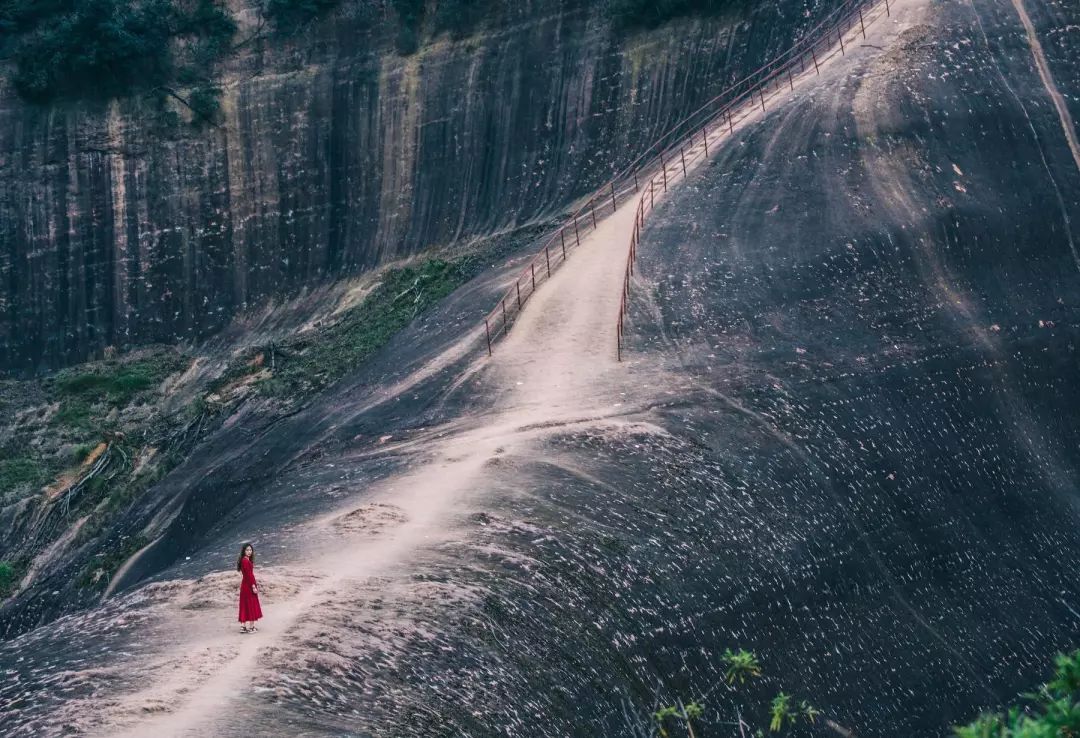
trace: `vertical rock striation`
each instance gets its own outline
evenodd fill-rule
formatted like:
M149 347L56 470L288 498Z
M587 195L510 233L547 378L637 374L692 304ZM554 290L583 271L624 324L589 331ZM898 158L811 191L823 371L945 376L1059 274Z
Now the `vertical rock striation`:
M29 373L98 356L106 347L195 340L211 334L248 307L340 275L351 274L435 245L550 216L598 184L688 112L782 48L836 3L826 0L762 4L748 19L684 20L649 33L621 34L594 4L563 0L541 0L513 7L498 23L461 41L439 35L412 57L400 57L389 48L387 25L352 17L347 4L337 16L292 39L271 37L244 46L223 71L223 123L200 130L167 127L148 98L37 107L22 103L6 79L0 83L0 370Z

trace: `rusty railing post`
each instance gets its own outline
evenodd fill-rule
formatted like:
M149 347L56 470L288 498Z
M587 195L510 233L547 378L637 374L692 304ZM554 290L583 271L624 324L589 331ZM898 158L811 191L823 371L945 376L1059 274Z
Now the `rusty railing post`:
M487 342L487 346L489 357L492 356L492 348L490 331L488 318L486 316L484 320L485 327L485 331Z
M792 71L789 66L788 72L789 84L791 91L793 91L793 76Z
M565 233L565 229L560 229L560 237L562 250L562 254L565 262L566 258Z
M655 210L655 179L650 179L650 207Z
M811 49L811 53L814 64L815 70L818 75L820 75L820 71L818 61L816 56L816 52L812 46Z
M846 56L846 52L842 37L843 35L842 31L839 26L837 30L838 34L838 38L840 46L841 46L842 56Z
M887 17L891 17L890 7L889 4L889 0L885 0L885 5L887 13Z
M733 135L734 132L733 127L733 121L731 111L729 108L727 111L727 117L729 125L729 135Z
M596 209L594 204L591 211L592 222L595 230L597 228Z
M680 146L680 155L682 167L684 175L684 179L687 175L687 170L686 166L684 150L683 146Z
M636 194L639 190L638 177L636 171L634 171L633 174L634 188Z
M575 233L576 245L580 247L580 237L578 227L577 219L577 215L575 212L574 219L574 227Z
M862 35L864 40L866 39L866 33L864 19L861 5L858 9L858 11L860 22Z
M703 137L703 141L704 147L705 155L707 158L709 154L708 151L708 147L707 132L705 128L702 129Z
M617 211L617 206L616 193L614 183L612 180L610 187L611 187L611 191L613 207L613 212Z
M520 279L518 279L515 284L516 288L517 297L517 301L519 313L522 311L522 302L520 288Z
M545 258L546 260L547 274L550 279L551 273L550 256L549 251L549 247L545 244Z
M505 302L505 298L503 298L501 302L503 318L504 320L504 335L508 330L508 323L506 307Z
M536 288L535 269L535 260L530 264L531 272L532 288L532 292L535 292Z
M660 152L659 156L662 166L663 180L664 186L664 190L666 193L668 185L666 167L666 163L663 156L663 152Z
M760 101L763 114L766 112L765 105L764 89L759 89Z

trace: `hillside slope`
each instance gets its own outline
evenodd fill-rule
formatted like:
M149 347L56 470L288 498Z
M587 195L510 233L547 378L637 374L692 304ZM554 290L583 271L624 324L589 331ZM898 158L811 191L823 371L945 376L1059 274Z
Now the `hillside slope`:
M974 0L968 3L932 3L884 54L849 60L852 73L772 114L723 150L689 193L676 196L658 212L645 233L630 355L655 356L699 387L688 407L669 414L668 426L699 436L723 467L714 484L732 489L709 526L718 543L699 568L699 581L721 581L731 603L713 612L693 607L696 628L711 632L745 631L756 647L784 665L790 680L842 713L860 736L940 735L979 705L998 705L1042 679L1045 655L1076 646L1080 625L1080 413L1080 259L1080 159L1072 148L1080 95L1080 14L1074 3ZM731 537L746 541L746 551L729 551Z
M642 243L626 362L614 359L614 330L633 211L625 207L606 219L537 294L489 360L475 319L511 281L521 262L508 259L461 289L310 405L272 423L241 412L131 512L156 539L120 573L106 603L1 643L0 727L13 734L246 735L253 727L278 735L650 735L649 711L681 699L703 702L702 735L731 735L736 715L766 726L766 702L780 690L808 699L823 713L811 734L879 737L945 735L949 725L1036 684L1050 652L1070 645L1078 627L1075 369L1077 272L1062 224L1031 203L1058 190L1067 208L1078 176L1061 122L1013 3L896 0L891 13L816 75L804 74L787 99L754 116L658 204ZM242 540L255 540L267 617L256 637L234 633L235 555ZM766 675L745 693L725 687L724 648L754 648ZM1075 23L1059 6L1024 0L1035 32L1062 41ZM1045 41L1044 56L1068 110L1070 54Z

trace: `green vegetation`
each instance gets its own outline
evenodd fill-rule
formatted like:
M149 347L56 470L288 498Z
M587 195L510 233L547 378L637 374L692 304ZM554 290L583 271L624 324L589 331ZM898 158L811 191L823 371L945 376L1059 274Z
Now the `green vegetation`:
M56 422L73 429L83 431L93 431L93 426L91 421L92 411L91 404L82 398L68 400L62 404L55 417Z
M77 506L88 507L105 498L108 492L126 489L130 480L120 473L125 465L129 468L128 457L138 452L120 440L132 427L118 411L153 400L157 389L166 377L186 367L188 360L175 350L149 349L126 359L95 362L60 371L52 376L26 384L26 391L40 407L0 449L0 502L7 504L57 480L63 472L68 485L89 470L79 468L90 453L108 438L118 450L105 475L94 476L78 493ZM138 412L138 417L154 417L152 409ZM147 440L153 443L159 429Z
M47 471L38 460L27 456L13 458L5 458L0 461L0 492L20 486L38 486L44 483L46 479Z
M25 98L43 103L60 98L110 98L140 90L153 93L162 102L168 96L189 108L196 121L211 122L217 112L217 89L213 82L214 63L228 51L237 24L216 0L0 0L0 31L4 40L1 48L15 59L14 85ZM176 83L192 90L186 98L169 87Z
M234 50L232 43L237 26L222 0L0 0L0 53L14 60L13 83L24 98L43 103L66 98L114 98L142 92L158 103L163 121L178 122L179 115L169 107L172 100L187 109L194 124L218 123L221 91L215 80L215 65ZM498 15L506 6L496 0L441 0L433 5L422 0L389 0L399 24L394 42L399 53L410 55L420 47L425 26L434 35L447 32L458 39L474 31L481 23ZM655 27L675 17L744 9L749 0L606 0L606 14L622 27ZM262 14L279 33L293 33L337 8L342 0L266 0ZM375 5L361 5L357 12L374 17Z
M792 696L780 691L764 708L768 723L768 732L786 736L804 735L822 713L805 700L796 701ZM650 714L661 738L671 738L669 727L672 721L682 723L689 738L697 738L693 724L704 717L704 707L700 701L692 701L685 704L680 700L677 705L665 706ZM730 687L740 688L762 676L762 669L757 655L745 649L734 650L726 649L720 658L725 666L724 682ZM762 706L749 709L742 701L742 696L736 691L729 709L732 717L731 725L738 727L739 735L746 737L763 738L767 733L759 727L756 731L746 718L763 712Z
M149 542L146 538L141 536L126 536L120 539L116 545L94 558L82 572L79 578L78 587L104 590L117 570L133 555Z
M183 368L185 362L178 354L170 353L157 353L145 358L125 361L110 361L81 366L59 372L46 382L50 397L61 404L54 421L80 434L96 433L104 428L105 417L114 408L119 409L131 404L139 395L158 386L169 375Z
M144 359L126 362L112 362L64 370L56 374L52 380L52 386L59 397L101 401L113 406L125 406L139 393L157 386L170 374L182 367L183 363L173 356L156 355Z
M0 599L7 597L16 587L20 578L16 566L9 562L5 561L0 561Z
M757 656L752 652L741 649L734 652L730 649L726 649L722 659L727 666L725 678L729 684L733 684L737 681L742 685L748 680L760 676L762 672Z
M21 416L0 448L0 497L10 491L22 496L27 485L61 484L71 492L64 497L64 513L71 522L86 517L74 539L74 549L97 552L92 560L81 559L82 569L73 584L88 589L104 589L122 564L148 541L138 535L116 536L120 514L164 476L189 457L191 450L252 394L265 399L258 412L283 414L357 367L388 342L392 336L455 289L495 261L535 239L548 226L534 226L460 250L387 271L359 304L343 311L317 327L241 353L217 379L195 368L186 381L164 390L182 392L192 400L181 408L161 395L164 380L192 366L193 357L173 347L147 347L129 355L78 365L43 378L0 383L0 402L9 416ZM109 450L92 465L85 463L89 454L107 441ZM18 566L9 564L19 580Z
M796 705L790 695L780 692L773 699L770 704L770 731L775 732L781 731L787 726L794 726L800 719L808 723L814 724L820 712L803 699Z
M1014 706L1003 712L984 714L968 725L955 728L956 738L1075 738L1080 736L1080 649L1069 654L1058 655L1055 662L1055 670L1053 678L1035 693L1026 695L1027 706Z
M672 719L683 721L690 736L694 735L692 721L700 718L703 714L703 708L696 702L691 702L684 706L666 706L653 713L653 719L657 724L657 728L661 738L669 738L669 734L666 728L666 723Z
M302 335L273 349L275 366L272 376L259 384L260 390L265 394L273 396L301 396L320 389L343 376L387 343L392 336L467 280L474 272L474 260L463 258L451 261L435 258L416 265L389 270L380 283L360 305L348 311L340 321L313 335Z

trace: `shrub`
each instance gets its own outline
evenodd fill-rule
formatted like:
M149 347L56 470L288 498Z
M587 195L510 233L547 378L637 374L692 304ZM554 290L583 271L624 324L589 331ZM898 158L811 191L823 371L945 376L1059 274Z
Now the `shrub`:
M180 0L48 0L38 3L7 0L0 12L0 22L20 36L14 45L14 84L23 97L41 102L63 97L104 98L124 95L138 88L153 89L175 79L177 67L208 78L213 62L227 51L236 27L235 22L215 0L191 0L181 6ZM175 60L172 54L175 39L184 39L184 60Z
M418 315L425 311L466 281L471 275L471 263L464 259L450 261L434 257L417 265L389 270L382 281L360 305L347 312L339 322L322 330L315 341L307 335L282 344L274 376L260 384L260 392L273 396L299 396L321 388L338 379L372 355Z
M1032 703L1025 710L1017 705L1004 712L984 714L968 725L954 728L957 738L1067 738L1071 736L1080 736L1080 649L1069 654L1061 654L1056 658L1054 678L1029 697Z
M0 561L0 599L4 598L10 594L17 586L21 575L18 567L12 563L5 561Z
M114 406L121 407L127 404L138 394L159 385L169 374L183 367L183 360L171 354L163 356L155 356L145 359L85 367L78 367L61 371L52 380L53 389L61 399L77 404L78 401L104 401Z
M32 458L26 457L0 459L0 503L4 500L4 493L20 487L30 488L44 484L48 473L41 463Z
M218 87L208 84L199 86L193 89L188 98L187 103L195 118L195 123L207 123L214 124L219 122L220 117L220 97L223 91Z
M28 99L43 100L76 92L107 97L128 88L138 79L160 81L167 64L164 51L169 39L169 7L166 0L156 0L141 6L130 6L114 0L84 0L71 12L54 17L23 39L17 47L15 55L17 67L14 81L18 90Z

